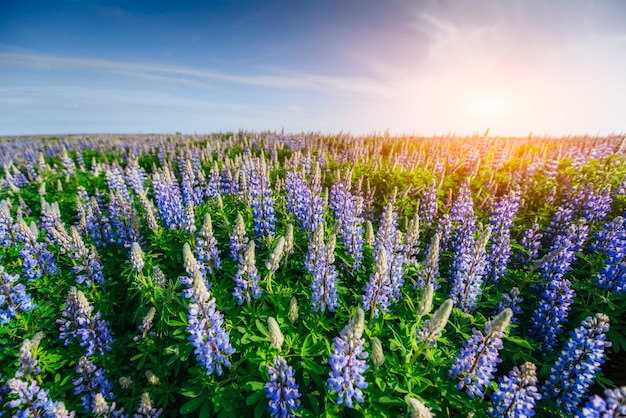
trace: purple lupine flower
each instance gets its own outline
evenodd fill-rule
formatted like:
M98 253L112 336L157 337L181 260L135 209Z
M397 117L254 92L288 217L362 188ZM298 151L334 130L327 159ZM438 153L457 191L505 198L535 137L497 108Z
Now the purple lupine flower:
M599 274L594 279L598 287L607 289L611 291L616 295L620 295L626 288L626 240L616 240L613 247L607 251L609 258Z
M143 168L139 166L136 159L131 159L128 163L124 171L124 177L126 182L130 187L137 195L144 194L145 192L144 184L147 180L148 176L146 172Z
M442 285L435 280L439 277L439 252L440 234L436 233L433 237L428 248L426 258L422 265L421 269L418 271L417 278L413 286L414 289L423 288L427 287L431 283L434 291L435 290L439 289Z
M558 343L558 336L562 330L562 324L567 321L567 317L575 296L575 292L571 287L570 281L566 279L554 279L542 288L540 292L540 299L535 310L532 314L531 324L527 334L541 344L541 350L548 353L552 352Z
M420 225L419 214L417 211L414 216L409 223L407 227L407 231L403 241L405 241L402 250L404 252L407 264L415 265L417 262L416 256L420 251L419 245L420 245L419 237L420 239Z
M245 224L241 213L238 213L235 225L230 235L230 256L233 261L240 263L244 263L245 250L249 240L246 234Z
M194 348L194 352L197 362L206 369L206 374L211 376L214 372L220 377L224 367L231 367L229 356L235 352L229 340L229 333L223 329L223 314L216 309L216 301L211 296L204 279L198 274L194 274L191 279L180 281L189 286L182 294L190 300L187 317L188 321L187 331L190 334L188 338Z
M374 317L378 318L380 311L388 312L390 301L391 288L390 277L388 273L388 266L386 250L383 246L378 252L376 256L376 263L374 272L370 276L369 281L365 288L365 293L362 298L362 305L364 310L372 310Z
M79 359L76 368L76 372L79 376L72 380L74 387L73 393L80 396L81 401L80 405L84 408L84 413L93 413L96 405L95 399L98 394L106 400L110 401L116 399L113 391L113 383L109 382L106 377L106 369L97 367L88 357L84 356Z
M491 234L491 227L487 226L481 233L480 237L476 240L465 228L459 231L459 235L463 236L462 241L458 244L458 248L454 258L451 273L452 282L451 287L450 298L454 300L455 305L465 312L471 312L475 309L478 298L482 292L481 286L484 280L483 276L485 272L486 264L486 246Z
M171 170L167 167L154 173L152 181L155 197L155 204L157 208L159 216L164 223L167 229L178 229L182 227L184 220L184 207L179 185Z
M363 220L362 216L363 208L363 199L350 193L350 180L343 180L337 179L330 189L329 204L334 213L336 220L340 221L340 236L347 254L353 259L352 270L355 271L359 269L362 263L363 255Z
M0 203L0 244L7 247L13 246L17 239L17 235L19 231L19 226L14 221L10 211L10 203L6 200L2 200Z
M610 222L604 225L601 231L597 232L595 235L595 240L589 245L589 249L593 251L601 251L607 254L612 245L616 241L626 241L626 235L624 219L622 216L617 216Z
M141 400L138 408L136 412L133 416L133 418L156 418L160 417L163 412L163 408L156 409L158 408L153 407L152 402L148 393L144 391L141 395Z
M108 188L111 193L116 192L121 196L122 200L127 201L127 202L131 200L130 194L126 184L124 178L121 168L116 163L109 169L105 171L105 175L107 183Z
M367 352L363 350L364 339L362 337L364 329L364 313L361 309L357 309L355 315L349 324L341 331L340 336L334 338L334 345L333 352L328 361L331 368L330 376L327 381L329 391L333 391L337 392L337 403L340 405L345 404L346 407L352 408L354 401L361 403L364 401L362 389L368 388L368 384L365 380L363 373L369 368L365 360L368 356Z
M21 218L19 224L21 233L19 234L23 239L24 245L20 252L19 256L23 262L23 270L25 278L30 282L40 277L45 273L50 275L57 274L59 271L54 255L48 249L47 243L43 242L37 242L38 229L33 221L29 227Z
M267 369L269 379L264 388L269 404L267 409L273 417L294 417L293 412L296 411L300 404L299 399L301 395L297 384L294 377L295 372L292 367L288 365L286 361L283 357L278 356L273 359L273 366L268 364Z
M490 395L491 404L486 414L491 417L514 418L520 418L531 417L535 415L534 408L536 402L541 399L541 394L538 393L536 371L536 367L532 362L527 362L518 367L514 367L508 375L499 378L498 386L495 392Z
M220 182L220 173L217 161L215 161L211 169L209 179L207 183L207 197L212 200L222 193Z
M153 231L157 231L159 227L157 221L156 209L152 201L147 197L146 192L145 192L138 195L139 200L143 211L143 214L145 218L149 228Z
M260 279L255 260L255 244L252 240L248 245L245 252L244 261L239 263L238 273L233 278L236 285L233 295L236 298L239 306L245 301L249 303L252 297L257 299L261 297L262 291L259 286Z
M517 261L523 264L530 264L535 262L539 255L539 251L541 248L543 235L540 230L540 226L535 222L531 227L522 234L521 245L525 252L518 254Z
M209 213L207 213L204 218L203 225L198 235L196 247L194 251L195 252L198 268L201 274L206 277L207 274L212 274L216 270L221 269L220 251L217 246L218 242L214 236L211 217Z
M419 216L421 221L424 228L430 228L434 223L437 217L437 185L435 179L432 179L429 187L426 188L421 199L419 207Z
M17 411L13 416L16 417L27 417L34 416L48 418L54 418L56 415L55 410L57 403L52 401L48 398L49 391L39 387L35 379L29 382L16 378L7 380L8 395L17 395L18 399L8 401L5 405L11 409Z
M32 339L25 339L20 348L20 355L18 361L20 365L18 369L15 373L15 377L30 376L31 377L40 373L42 369L38 366L38 362L35 358L33 352L39 345L44 336L43 332L39 331L34 335Z
M437 228L436 234L440 236L440 249L447 250L451 237L452 237L453 227L449 214L445 213L439 218L439 222Z
M328 310L333 313L339 305L337 291L337 272L334 265L335 255L336 236L333 234L325 245L323 240L324 230L322 223L317 229L309 246L309 252L305 264L308 270L313 276L313 280L310 286L312 291L311 298L313 312Z
M402 236L400 232L397 228L397 216L393 202L391 198L382 215L374 246L374 253L376 257L384 248L387 265L385 271L389 277L383 281L389 283L389 291L385 296L389 302L395 302L401 295L400 289L404 283L404 277L405 266L407 262L407 255L402 244Z
M582 211L581 215L590 223L605 220L609 211L610 211L613 198L611 194L611 189L609 184L598 192L595 192L592 185L590 183L585 190L582 206Z
M626 385L620 388L610 389L604 389L605 398L603 398L598 395L591 396L583 408L579 410L578 415L579 418L613 418L626 416Z
M185 207L192 204L192 206L204 204L203 193L197 193L199 188L199 184L193 169L191 161L187 160L178 161L182 173L181 186L181 193Z
M87 356L93 355L96 351L101 355L111 350L111 345L116 341L112 338L108 322L101 319L101 313L97 312L92 315L93 307L88 301L82 291L78 290L74 287L71 287L66 300L66 305L64 310L61 315L65 319L56 319L59 326L59 337L67 347L75 338L79 340L79 346L85 347Z
M492 229L492 240L489 246L489 251L487 257L487 270L486 275L488 280L494 283L499 281L504 274L512 252L510 246L510 231L513 225L513 221L520 207L521 200L519 191L512 191L495 203L489 222Z
M17 274L12 275L4 271L4 267L0 265L0 324L4 325L8 323L10 319L20 312L27 312L33 309L35 306L31 299L30 293L26 293L25 285L21 283L16 283L19 278Z
M471 398L477 396L482 397L484 389L489 386L493 378L497 363L501 362L498 351L503 347L502 337L509 324L512 313L510 309L505 309L497 316L485 324L485 335L473 327L473 334L464 344L449 371L449 376L460 380L456 388L466 390Z
M182 227L185 231L192 235L196 232L195 218L194 209L194 203L191 201L185 205L184 212L184 216L183 220Z
M520 291L518 287L512 287L509 291L502 294L502 300L497 303L495 307L495 313L499 312L506 308L510 308L512 310L513 314L511 319L511 323L515 324L519 324L518 316L523 314L523 310L520 306L524 299L520 295Z
M122 194L112 190L109 195L109 203L108 207L111 236L110 239L113 243L129 248L132 244L132 242L137 241L139 237L138 225L135 208L131 200L125 200Z
M305 182L304 174L300 171L288 171L285 177L285 188L287 192L286 199L286 209L291 213L299 220L304 230L314 232L323 221L324 210L323 205L323 200L319 193L315 191ZM311 181L315 185L315 176Z
M71 157L70 158L67 152L67 151L64 146L63 148L60 157L62 163L63 169L63 174L70 175L74 175L75 173L75 164Z
M542 389L543 397L552 399L557 407L561 408L569 414L574 414L578 411L580 402L589 390L589 386L593 383L596 373L604 362L604 349L610 347L610 342L606 341L606 334L609 329L609 318L604 314L598 312L595 316L586 318L579 327L570 332L570 338L551 369Z
M86 231L94 242L96 246L103 247L114 242L114 238L111 224L108 217L103 214L99 204L95 197L91 197L88 202L86 209Z
M264 159L262 157L259 162L255 165L254 169L251 174L250 183L251 204L253 215L255 235L264 237L273 235L275 231L275 219L274 200L271 187L268 170Z

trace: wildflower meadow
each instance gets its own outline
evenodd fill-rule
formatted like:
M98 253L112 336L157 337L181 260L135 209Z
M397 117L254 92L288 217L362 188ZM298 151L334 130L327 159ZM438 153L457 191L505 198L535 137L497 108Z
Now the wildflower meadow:
M626 417L626 139L622 137L512 138L482 136L433 138L236 132L201 136L169 135L0 138L0 160L4 168L0 182L0 416L31 417L209 417L405 417Z

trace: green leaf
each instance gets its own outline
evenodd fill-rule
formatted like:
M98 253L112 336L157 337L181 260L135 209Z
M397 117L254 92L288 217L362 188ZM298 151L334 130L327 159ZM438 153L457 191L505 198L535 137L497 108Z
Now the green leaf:
M204 403L206 399L203 397L198 397L192 399L188 401L183 405L181 406L180 411L181 414L189 414L196 410L197 409Z
M523 347L528 349L532 349L533 348L531 344L527 341L524 339L516 337L508 336L510 337L506 337L506 340Z
M263 389L265 385L266 384L262 382L250 381L252 382L248 382L242 387L246 390L251 391L257 391Z

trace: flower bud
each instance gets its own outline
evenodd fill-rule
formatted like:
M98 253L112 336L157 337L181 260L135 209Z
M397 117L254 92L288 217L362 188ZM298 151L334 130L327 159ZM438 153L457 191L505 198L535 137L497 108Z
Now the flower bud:
M271 343L274 348L281 350L282 346L284 342L284 337L281 331L278 322L272 317L268 317L268 326L270 337Z
M291 323L293 323L297 320L299 316L298 309L297 301L294 295L291 299L289 305L288 318Z
M424 290L424 292L419 304L418 313L421 316L428 314L432 309L433 304L432 304L434 292L433 284L429 283Z
M372 361L376 368L378 368L384 363L385 359L383 350L382 345L380 341L376 336L372 340L372 353L371 357Z
M412 418L432 418L433 416L432 412L429 408L416 398L409 398L408 400L409 406L409 410Z

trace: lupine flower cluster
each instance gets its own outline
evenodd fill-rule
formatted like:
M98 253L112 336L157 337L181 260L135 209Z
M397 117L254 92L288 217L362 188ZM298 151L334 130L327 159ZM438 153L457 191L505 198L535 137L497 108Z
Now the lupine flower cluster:
M512 311L511 324L519 324L519 320L518 316L522 315L523 311L520 305L524 300L518 287L513 287L507 292L502 293L502 300L496 304L495 309L496 313L501 311L506 308L510 308Z
M261 159L255 166L251 173L250 182L250 192L252 200L251 204L253 215L255 235L264 237L273 235L275 231L275 219L274 200L272 193L268 170L265 159Z
M26 286L22 283L16 283L19 278L19 274L10 274L4 270L4 266L0 266L0 325L4 325L8 323L12 317L14 317L20 312L27 312L35 308L35 306L31 299L30 294L26 292Z
M212 222L210 214L207 213L204 218L203 225L197 237L195 252L198 266L200 272L204 277L208 274L212 274L215 270L219 270L221 267L220 251L217 246L217 241L214 236Z
M245 250L247 247L249 239L246 234L245 224L243 218L240 213L238 213L235 225L231 233L230 238L230 256L232 260L239 263L243 263L245 258Z
M160 219L164 222L166 229L178 229L183 226L184 218L184 207L179 184L169 168L167 167L154 173L152 177L152 181L155 197L155 203Z
M421 221L425 228L430 228L434 223L437 217L437 187L435 179L433 179L430 184L430 186L425 189L423 196L419 204L419 217Z
M182 294L190 300L187 317L188 321L187 330L189 334L188 338L194 348L194 353L199 364L206 368L206 374L211 376L214 372L219 376L223 373L223 367L231 367L229 356L235 352L229 340L229 333L223 329L223 314L216 309L215 298L212 298L205 281L200 274L193 274L191 278L180 278L181 283L189 287Z
M609 319L605 314L597 313L594 317L589 317L582 321L581 325L570 333L570 338L551 369L542 390L543 397L552 399L557 407L561 408L569 414L575 414L579 409L579 405L594 380L596 373L604 362L604 354L605 348L610 347L610 342L606 341L606 334L609 329Z
M340 336L334 338L334 345L333 352L328 361L331 368L330 376L327 382L328 386L328 390L337 392L337 404L352 408L354 401L361 403L364 401L362 389L366 389L368 385L364 378L363 374L369 367L364 360L369 356L363 349L364 340L362 336L364 329L364 312L359 308L350 323L341 331Z
M594 394L578 412L578 417L583 418L613 418L626 416L626 387L620 387L622 388L610 389L606 389L604 392L605 398Z
M521 201L519 191L510 192L495 203L489 222L492 229L492 239L489 248L489 252L487 256L487 270L486 274L487 278L490 282L498 282L505 273L510 256L512 252L510 246L510 231L513 225L513 221L519 209Z
M105 369L97 367L89 358L84 356L79 359L76 368L77 378L73 379L74 391L74 395L81 395L81 405L84 409L84 413L91 413L103 415L106 412L112 412L107 402L116 399L113 391L113 384L107 380Z
M487 265L486 256L486 246L491 234L491 229L488 225L481 233L479 238L475 240L472 235L462 234L464 239L460 244L454 259L451 273L452 277L451 292L449 297L454 301L455 305L465 312L471 312L475 309L478 298L482 292L481 286L484 280L483 276Z
M324 246L323 237L323 225L319 226L311 242L312 246L315 242L319 247L319 251L312 252L316 258L309 265L312 270L313 280L311 284L311 300L314 312L328 310L333 313L339 305L337 290L337 272L334 265L335 259L335 254L336 236L332 235Z
M323 221L324 210L322 197L319 195L320 190L313 190L320 183L316 179L315 175L319 175L319 168L317 166L311 187L307 184L303 171L291 171L287 172L285 177L286 201L286 208L291 213L300 221L303 229L312 232L316 230Z
M352 266L353 271L358 270L362 263L363 255L363 220L362 216L363 208L363 200L358 196L353 195L350 190L350 181L348 175L348 179L342 180L338 179L330 189L329 204L335 216L336 220L340 221L341 230L340 235L347 254L354 259Z
M534 407L536 402L541 399L541 394L539 394L537 387L536 367L533 363L527 362L518 367L514 367L509 374L498 379L498 387L490 396L492 404L486 412L491 417L521 418L535 416Z
M245 252L244 261L239 263L238 271L237 272L233 279L235 283L235 289L232 295L237 299L237 303L240 305L246 302L250 302L251 298L257 299L261 296L262 292L259 286L260 277L255 262L255 244L252 240L248 245Z
M21 233L19 235L22 239L24 245L21 250L19 256L23 261L23 270L25 278L30 282L40 277L44 274L53 275L59 272L58 266L52 252L48 249L48 245L44 242L36 242L39 232L35 223L32 221L29 227L24 220L20 219L19 224Z
M518 253L517 260L523 264L533 263L538 258L543 236L540 230L540 226L536 223L534 223L531 228L527 229L522 235L521 241L520 243L524 250L524 252Z
M614 294L619 295L626 289L626 232L624 229L624 220L621 216L616 218L604 227L604 229L596 234L596 240L592 246L592 249L597 249L604 253L608 259L600 272L594 279L598 287L607 289L613 292Z
M431 318L425 321L421 329L416 330L416 337L417 341L433 346L437 343L436 339L440 336L447 323L453 307L453 302L451 299L447 299L435 312Z
M35 380L26 381L16 378L8 379L7 386L9 390L9 395L16 395L18 399L10 400L5 405L16 411L13 417L25 417L38 416L46 418L52 418L56 417L56 410L57 402L51 401L48 397L49 390L42 389Z
M74 339L78 339L80 347L85 347L85 355L90 356L97 353L101 355L111 350L111 346L115 341L111 335L108 322L101 319L101 313L97 312L92 315L93 307L88 301L82 291L78 290L74 287L71 287L66 300L66 306L61 315L64 319L58 319L59 329L59 338L64 341L64 345L69 345Z
M461 349L449 371L449 377L458 379L458 390L465 389L471 398L477 396L482 397L485 390L493 379L497 363L501 362L499 352L503 345L502 339L505 330L509 324L512 313L511 309L506 309L485 324L485 335L474 327L472 336L464 343Z
M294 417L293 412L295 412L300 404L299 398L300 398L299 388L295 380L293 367L289 366L283 357L278 356L273 359L273 365L267 365L267 372L269 376L269 380L265 385L264 390L269 401L269 405L267 409L273 417Z

